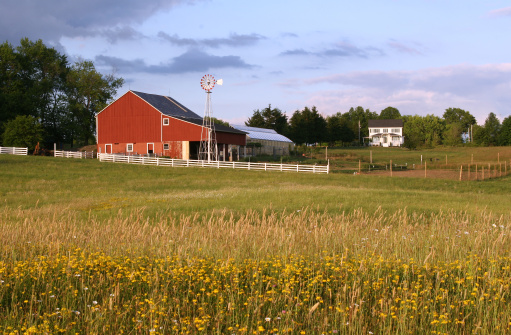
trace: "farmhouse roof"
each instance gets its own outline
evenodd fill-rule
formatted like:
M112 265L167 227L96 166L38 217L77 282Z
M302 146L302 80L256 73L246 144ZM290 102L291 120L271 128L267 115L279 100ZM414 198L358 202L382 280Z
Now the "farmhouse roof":
M145 93L136 91L131 91L136 95L145 101L159 111L165 115L173 117L189 119L199 119L202 121L201 117L189 109L172 98L171 97L152 94Z
M372 128L377 127L403 127L403 120L401 119L380 119L376 120L368 120L368 127Z
M259 140L266 140L282 142L293 143L290 139L282 135L277 133L275 130L262 128L252 127L240 125L232 125L234 128L247 133L250 139Z

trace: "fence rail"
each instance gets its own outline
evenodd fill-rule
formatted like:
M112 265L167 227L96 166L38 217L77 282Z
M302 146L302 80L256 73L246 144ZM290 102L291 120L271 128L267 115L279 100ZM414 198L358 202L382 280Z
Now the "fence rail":
M1 147L0 145L0 154L5 154L24 155L28 155L28 148L12 147Z
M94 152L84 152L64 151L54 150L54 157L74 158L95 158L94 156Z
M138 156L129 156L114 154L97 153L99 161L148 165L175 167L201 167L220 168L241 169L267 171L285 171L298 172L321 173L329 174L329 165L310 165L288 164L261 163L241 162L208 161L200 160L186 160L165 158Z

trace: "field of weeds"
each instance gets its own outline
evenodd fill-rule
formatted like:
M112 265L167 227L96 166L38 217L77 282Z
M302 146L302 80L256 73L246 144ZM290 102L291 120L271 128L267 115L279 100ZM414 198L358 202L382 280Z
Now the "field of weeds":
M511 274L511 212L509 208L509 177L482 182L440 183L433 189L430 181L378 177L328 176L301 176L297 174L205 171L198 169L172 171L152 168L70 160L0 157L0 193L3 203L0 214L0 331L5 334L37 333L138 334L451 334L509 334L511 322L510 292ZM362 205L359 198L344 206L331 199L344 193L358 194L360 188L367 190L390 188L388 195L416 194L413 199L429 199L425 207L408 206L412 199L405 197L392 206ZM186 202L195 201L194 194L225 193L230 189L208 185L212 175L219 185L234 181L237 192L249 198L247 205L236 205L237 195L218 202L203 196L201 211L187 207ZM117 167L125 176L138 175L141 186L134 191L131 184L114 179ZM159 189L165 201L142 202L143 198L156 199L150 185L164 183L167 187ZM290 205L277 195L282 182L295 191L287 195ZM106 196L118 200L82 210L96 196L101 204ZM249 176L257 186L272 182L259 192L243 182ZM322 207L311 197L320 193L314 187L325 193ZM445 198L451 198L452 209L445 208ZM479 203L466 206L465 196ZM56 173L40 169L50 164ZM174 191L180 198L168 198Z

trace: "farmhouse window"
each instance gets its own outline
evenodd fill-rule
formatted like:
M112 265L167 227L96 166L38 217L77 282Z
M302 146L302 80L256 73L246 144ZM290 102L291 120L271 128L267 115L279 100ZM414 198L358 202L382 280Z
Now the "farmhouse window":
M383 133L388 133L388 129L384 128L386 129L383 129Z
M169 150L169 144L168 143L164 143L163 145L163 149L165 150Z
M133 152L133 144L127 144L127 146L126 151L129 152Z
M163 125L169 125L169 118L164 118L163 121Z
M394 130L393 128L391 132L394 133L400 133L400 129L398 128L394 128Z

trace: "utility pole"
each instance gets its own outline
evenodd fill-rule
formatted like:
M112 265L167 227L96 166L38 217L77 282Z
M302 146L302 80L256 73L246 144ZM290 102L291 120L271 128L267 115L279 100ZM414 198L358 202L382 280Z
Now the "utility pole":
M361 129L360 120L359 118L358 124L359 132L358 136L359 144L360 146L361 133Z

